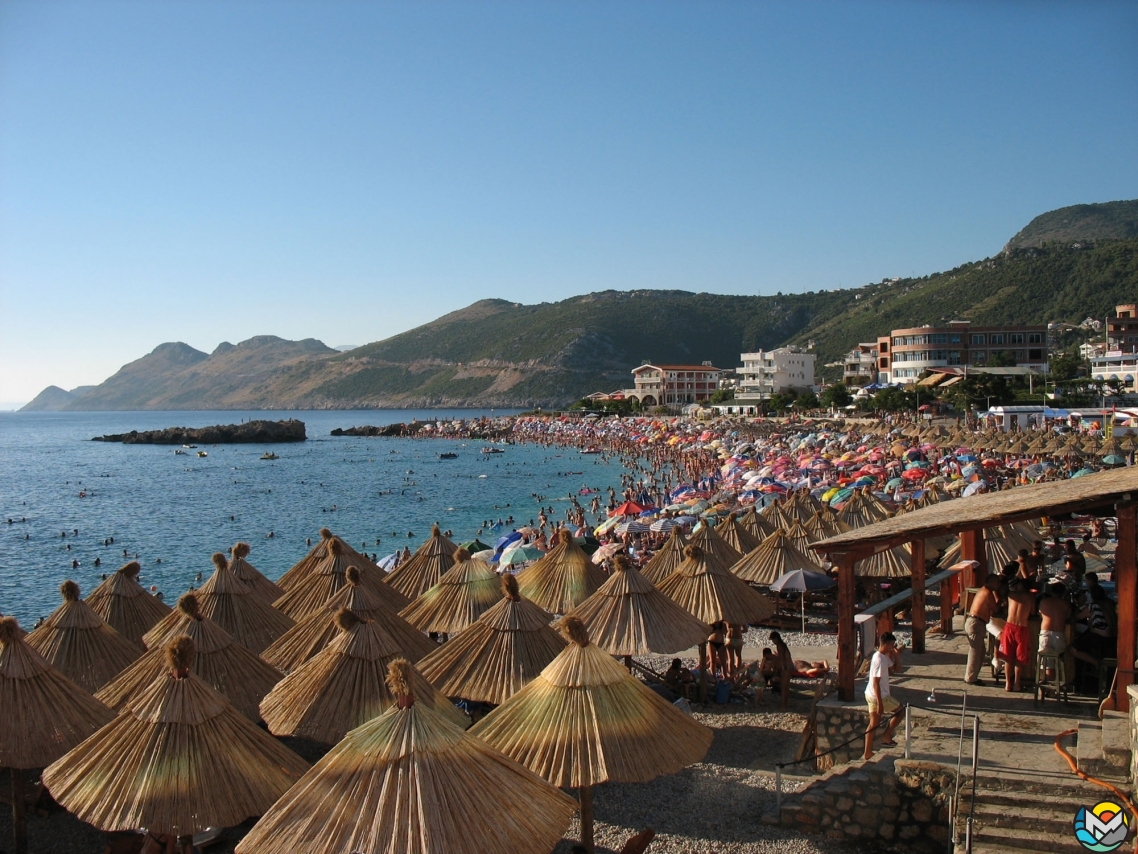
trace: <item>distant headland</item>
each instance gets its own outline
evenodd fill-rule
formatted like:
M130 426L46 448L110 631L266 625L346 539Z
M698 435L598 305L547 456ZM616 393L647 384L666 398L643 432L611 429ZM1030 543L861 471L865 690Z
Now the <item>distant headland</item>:
M113 442L128 444L187 444L191 443L214 444L263 443L303 442L307 439L304 421L290 419L276 422L259 420L227 425L221 425L199 428L172 427L161 430L124 433L93 437L92 441Z

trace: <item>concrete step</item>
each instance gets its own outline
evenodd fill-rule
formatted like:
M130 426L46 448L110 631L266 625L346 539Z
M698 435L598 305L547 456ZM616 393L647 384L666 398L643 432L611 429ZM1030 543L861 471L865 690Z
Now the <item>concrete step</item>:
M1029 805L1021 802L1013 805L1002 805L978 801L973 816L973 828L998 827L1044 834L1054 834L1060 837L1071 834L1074 820L1079 808L1086 805L1086 801L1055 804L1049 799L1045 802L1031 801ZM964 803L960 812L958 827L962 829L969 814L969 803Z
M1065 836L1051 833L1040 833L1016 828L1000 827L978 827L974 824L972 854L1007 854L1038 851L1049 852L1053 854L1085 854L1086 850L1074 837L1072 816L1072 824ZM964 832L962 824L956 851L964 852Z

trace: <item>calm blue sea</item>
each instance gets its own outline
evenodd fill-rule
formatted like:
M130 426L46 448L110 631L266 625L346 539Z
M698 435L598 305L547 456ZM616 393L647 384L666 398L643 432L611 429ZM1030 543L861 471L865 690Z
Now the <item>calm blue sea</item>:
M157 584L170 604L202 573L207 579L211 571L210 555L244 539L251 544L250 562L275 580L305 554L324 525L359 549L382 556L409 545L414 550L428 535L433 521L454 532L456 542L474 537L483 523L514 516L517 525L537 517L540 494L561 518L569 497L584 487L619 487L622 468L594 457L524 445L506 446L504 454L484 455L478 451L487 443L455 440L331 437L335 427L481 416L487 411L387 411L59 413L0 413L0 613L16 615L26 625L58 606L58 584L70 577L79 583L85 595L106 573L138 554L145 585ZM172 446L123 445L88 441L95 435L178 426L205 426L258 418L274 420L296 417L306 423L308 441L301 444L202 446L209 456L176 455ZM281 457L274 462L258 459L270 448ZM457 460L438 460L441 452L456 452ZM481 539L491 543L494 532L484 532Z

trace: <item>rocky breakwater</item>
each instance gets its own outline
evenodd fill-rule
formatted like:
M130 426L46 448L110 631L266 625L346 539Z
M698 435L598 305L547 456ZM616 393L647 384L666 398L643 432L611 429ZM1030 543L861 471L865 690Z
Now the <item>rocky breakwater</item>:
M195 443L210 444L302 442L306 440L305 422L294 419L281 421L251 421L238 424L222 425L198 428L174 427L153 431L138 431L94 437L92 441L117 442L128 444L159 444L178 445Z

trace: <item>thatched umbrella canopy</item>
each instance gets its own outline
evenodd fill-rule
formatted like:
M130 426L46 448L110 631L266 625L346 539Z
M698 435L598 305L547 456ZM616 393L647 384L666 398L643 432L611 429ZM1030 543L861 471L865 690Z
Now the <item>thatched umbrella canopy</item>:
M834 514L827 510L819 510L803 526L809 534L812 542L838 535L849 530Z
M194 643L183 635L170 643L167 649L169 672L159 677L115 719L47 768L42 779L55 800L83 821L107 831L146 829L149 833L185 837L212 827L232 826L264 812L307 770L307 764L240 713L218 692L189 671L195 656Z
M739 519L740 526L749 531L754 537L760 541L778 530L778 526L756 511L754 504Z
M786 512L783 506L783 501L779 500L770 504L762 510L760 515L764 518L777 529L788 530L793 525L796 520L790 513Z
M255 722L260 719L259 702L282 677L282 673L236 642L231 635L201 613L197 593L183 594L179 600L176 612L180 619L169 628L174 634L190 636L197 650L195 669L198 676L228 699L237 711ZM167 669L165 650L157 645L123 671L97 693L97 698L120 713L131 701L147 690Z
M770 585L782 575L796 569L817 572L822 571L822 566L794 543L792 539L783 531L779 530L735 564L729 568L733 574L744 581L760 585Z
M385 582L406 597L409 601L413 601L438 583L442 577L456 563L453 556L458 547L441 533L439 526L435 524L432 528L430 537L409 559L394 570L386 577Z
M379 715L396 701L384 682L389 662L402 658L395 640L374 622L362 620L349 610L342 609L335 618L341 634L322 651L287 675L261 702L261 713L272 734L298 736L329 744L335 744L350 731ZM469 722L465 715L412 668L409 678L420 700L457 726L465 729Z
M237 847L238 854L345 854L547 854L561 839L577 806L566 794L461 730L421 701L407 662L391 662L387 685L399 701L376 718L349 733L264 815Z
M702 759L713 741L711 731L651 691L601 648L591 643L583 623L571 616L560 623L570 643L539 676L475 725L471 733L557 786L581 789L582 840L587 850L592 848L592 787L605 782L646 782L665 774L672 774Z
M582 602L595 592L607 580L602 570L593 564L588 554L576 543L568 530L563 529L557 533L557 544L540 559L517 575L518 587L522 596L550 613L563 614Z
M67 580L59 588L64 601L42 625L27 635L26 642L61 673L92 694L143 654L145 650L141 645L122 636L96 614L90 606L80 598L80 589L74 581Z
M209 618L249 651L258 654L295 624L291 619L255 595L247 585L237 579L229 569L224 555L216 553L211 557L215 567L214 575L196 592L201 615ZM163 646L177 633L176 626L182 622L182 614L172 612L143 637L148 647Z
M786 531L786 536L800 549L808 548L810 544L814 541L810 532L800 521L796 521L792 527Z
M272 604L278 610L298 622L323 609L325 603L347 583L346 574L349 567L355 565L345 553L343 544L341 540L334 538L327 541L325 558L314 567L302 583L295 586Z
M458 548L453 555L454 566L442 576L438 584L428 590L400 613L405 620L422 631L452 634L464 629L500 600L499 576L489 565L480 560L472 560L466 549Z
M124 637L141 644L143 635L171 611L170 607L144 589L137 579L140 571L139 562L131 561L106 578L88 594L85 600L94 612Z
M503 600L480 616L476 621L418 663L418 670L447 696L499 705L538 675L565 646L565 641L550 626L550 615L533 603L520 597L516 577L505 574L502 578Z
M331 597L320 610L298 623L262 652L263 659L284 672L290 672L320 652L340 634L334 616L344 607L361 619L374 621L393 637L404 657L417 661L435 649L437 645L393 611L363 583L361 569L350 565L345 574L347 584Z
M348 564L359 567L362 571L365 585L392 608L397 611L409 604L411 599L386 584L384 580L386 573L367 556L356 551L343 539L334 535L328 528L320 528L321 540L309 552L306 556L277 580L276 585L286 593L303 584L327 557L329 542L338 541L341 553Z
M613 559L613 573L601 588L567 615L579 618L586 627L595 644L613 655L632 656L652 653L669 654L688 649L705 642L710 633L710 627L693 616L662 593L621 555Z
M0 621L0 711L0 768L11 768L14 845L17 854L27 854L25 807L26 801L23 770L45 767L114 718L113 712L49 664L42 656L26 643L26 637L14 617L2 617Z
M824 509L824 505L803 488L793 491L787 503L785 508L798 522L805 523L817 512Z
M911 575L911 550L909 545L905 543L875 554L868 558L857 562L854 567L855 575L861 577L907 577Z
M712 554L723 566L728 567L737 562L743 555L724 539L709 525L705 523L689 538L688 545L695 545L699 547L706 553Z
M735 516L729 514L715 529L716 533L720 536L736 551L742 555L747 553L759 545L763 538L756 537L739 523Z
M733 574L720 560L695 544L689 544L685 549L686 560L676 571L659 585L660 591L708 625L721 621L746 626L768 618L777 610L773 605L749 587L747 583Z
M267 578L246 560L250 550L249 544L244 542L238 542L231 549L232 556L229 562L229 568L235 577L249 586L253 592L269 604L273 603L283 595L285 591Z
M669 537L661 547L641 569L641 573L653 583L657 584L672 573L684 560L683 550L686 542L678 526L672 528Z

